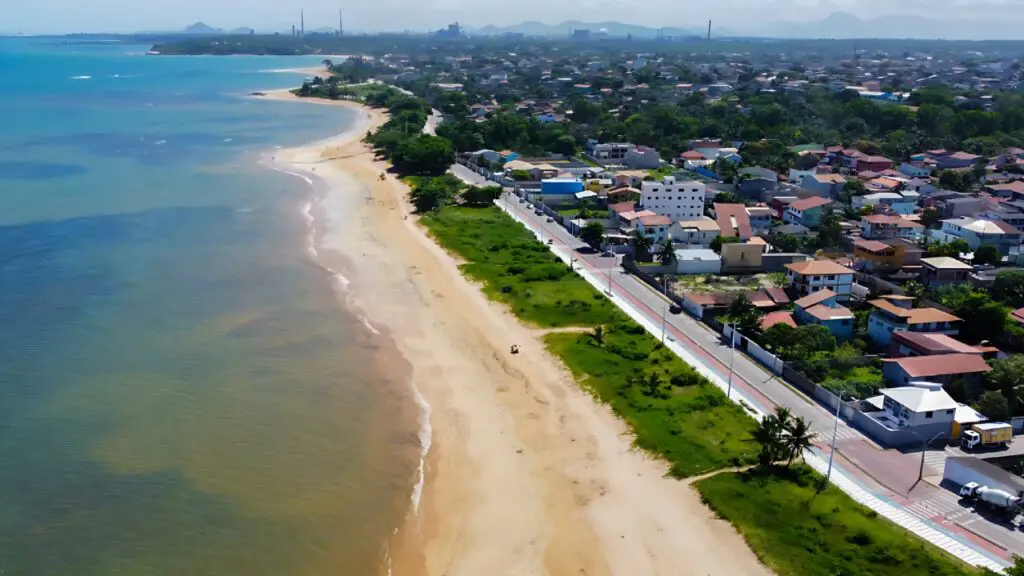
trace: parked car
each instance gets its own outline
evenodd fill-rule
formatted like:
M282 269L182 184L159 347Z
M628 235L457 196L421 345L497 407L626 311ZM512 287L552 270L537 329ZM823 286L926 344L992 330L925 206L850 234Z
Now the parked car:
M545 220L549 223L555 222L553 221L555 220L551 217L549 217Z
M673 303L669 307L669 312L672 314L679 314L682 312L682 308L678 305Z
M602 258L603 257L614 257L615 255L613 252L609 251L605 251L601 253Z

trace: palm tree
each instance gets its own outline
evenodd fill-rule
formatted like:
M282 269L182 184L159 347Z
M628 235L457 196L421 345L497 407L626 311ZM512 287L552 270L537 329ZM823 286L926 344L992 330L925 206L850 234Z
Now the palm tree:
M604 345L604 330L602 325L598 325L592 330L591 336L595 342L599 347Z
M662 245L661 250L658 255L659 262L664 266L668 266L672 264L675 259L675 255L672 242L670 239L666 239L664 244Z
M755 430L753 434L753 439L760 444L760 451L758 457L759 465L763 468L768 468L776 459L776 455L780 438L781 428L776 417L772 415L766 415Z
M810 425L803 417L796 417L793 421L788 430L788 435L786 439L786 446L788 450L788 455L787 466L799 455L802 459L805 450L810 449L816 434L811 430Z
M638 259L640 254L648 255L649 251L652 246L652 242L650 238L647 237L641 229L635 229L632 234L633 257Z
M642 384L646 387L645 394L654 397L660 395L660 388L662 384L662 379L660 375L652 371L647 377Z

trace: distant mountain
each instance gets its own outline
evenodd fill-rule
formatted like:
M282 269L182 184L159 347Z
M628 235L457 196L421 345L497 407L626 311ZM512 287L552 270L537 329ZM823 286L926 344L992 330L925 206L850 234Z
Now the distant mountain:
M632 35L636 37L677 36L704 36L707 30L687 29L674 27L654 28L612 21L600 22L585 22L572 20L554 24L548 24L537 21L529 21L509 26L496 26L490 25L477 29L469 29L468 33L474 35L500 35L508 33L519 33L532 36L569 36L573 30L590 30L591 34L596 34L603 31L612 36L621 36Z
M848 13L836 12L821 20L806 22L778 22L766 25L758 29L747 30L747 35L753 36L787 38L864 38L977 40L982 39L1020 39L1023 21L1010 19L995 20L983 19L946 19L904 15L892 15L863 19Z
M202 22L198 22L185 29L185 34L194 34L198 35L203 34L224 34L223 30L209 26Z

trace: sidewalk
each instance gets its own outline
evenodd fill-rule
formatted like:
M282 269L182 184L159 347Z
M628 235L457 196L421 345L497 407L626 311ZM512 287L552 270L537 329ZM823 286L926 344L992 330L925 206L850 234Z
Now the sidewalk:
M554 234L545 231L543 224L523 215L523 207L516 196L511 199L502 197L495 202L500 208L529 229L539 238L554 239L549 249L567 264L574 263L579 274L597 289L611 296L611 300L625 313L659 340L664 329L666 346L727 394L758 420L772 411L777 404L752 384L741 378L733 377L730 385L728 380L729 368L675 325L661 322L663 311L652 310L614 278L623 274L619 267L604 272L586 258L575 258L573 247ZM916 515L905 508L870 490L856 478L856 473L851 473L835 459L830 481L857 501L893 522L969 564L988 568L1000 572L1008 563L938 525ZM827 467L828 452L815 448L804 454L808 464L823 474Z

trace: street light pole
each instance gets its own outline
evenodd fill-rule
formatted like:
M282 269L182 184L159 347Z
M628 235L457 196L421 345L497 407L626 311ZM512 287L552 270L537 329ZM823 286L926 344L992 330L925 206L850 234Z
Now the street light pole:
M732 325L732 330L730 338L731 342L731 352L730 359L728 380L727 399L731 399L731 392L734 368L735 354L735 344L737 328L735 321Z
M612 290L611 268L607 268L606 271L608 279L608 286L606 290L605 289L605 293L610 299L613 295Z
M923 479L923 470L925 462L925 457L928 446L940 437L944 435L944 432L939 432L924 444L922 448L922 453L919 470L918 482Z
M842 402L842 395L840 392L837 397L837 404L836 408L833 433L830 448L830 453L827 472L825 481L828 482L830 478L835 451L835 445L839 420L839 415Z
M667 296L668 298L667 287L667 275L663 275L663 293L666 297L666 301L664 302L663 309L661 331L661 343L664 344L666 336L666 327L667 317L668 303Z

